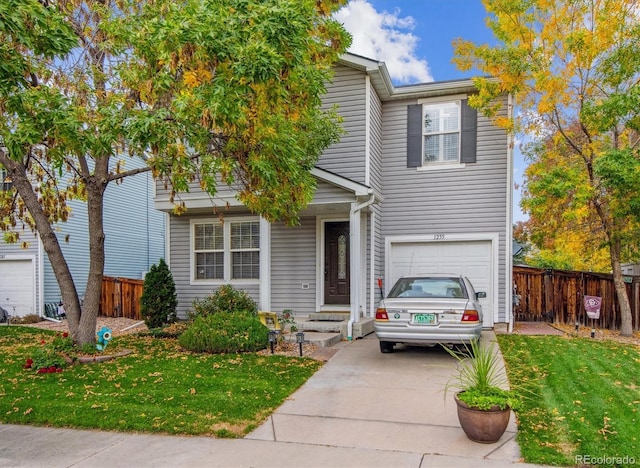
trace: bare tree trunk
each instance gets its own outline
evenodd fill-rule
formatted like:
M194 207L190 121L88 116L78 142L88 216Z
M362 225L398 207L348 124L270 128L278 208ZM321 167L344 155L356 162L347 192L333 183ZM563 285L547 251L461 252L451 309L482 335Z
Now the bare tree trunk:
M633 331L632 326L632 312L621 267L620 256L621 248L620 241L616 240L610 242L610 250L614 284L614 286L620 307L621 317L621 325L620 332L621 336L632 336Z
M7 170L11 178L14 187L24 202L30 214L34 221L44 249L48 256L60 289L68 321L70 334L75 343L79 343L79 336L78 331L81 314L80 303L74 281L61 249L58 239L41 205L30 181L26 173L26 169L24 165L7 157L5 153L0 150L0 162Z
M95 343L97 318L100 306L102 284L105 262L105 241L103 211L104 193L107 185L108 167L109 157L96 159L94 175L89 178L86 183L89 245L89 270L83 305L83 310L79 330L79 343Z

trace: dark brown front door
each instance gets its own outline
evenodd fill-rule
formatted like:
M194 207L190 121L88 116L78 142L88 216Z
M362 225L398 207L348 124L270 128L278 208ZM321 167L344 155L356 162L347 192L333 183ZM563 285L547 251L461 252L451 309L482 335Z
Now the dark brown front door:
M325 304L350 304L350 273L349 222L327 222L325 225L325 253L324 286Z

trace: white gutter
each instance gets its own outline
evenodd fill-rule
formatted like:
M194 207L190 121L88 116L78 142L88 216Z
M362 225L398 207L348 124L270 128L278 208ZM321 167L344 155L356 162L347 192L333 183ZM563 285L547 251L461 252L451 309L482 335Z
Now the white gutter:
M360 211L369 206L375 202L375 195L371 194L368 200L359 204L353 203L350 212L350 236L351 240L350 251L350 262L353 267L360 265L360 236L361 230ZM351 297L350 318L347 325L347 333L349 342L353 339L353 323L359 321L360 289L360 275L353 274L351 282ZM359 268L352 268L352 273L358 272ZM357 242L358 251L352 244Z

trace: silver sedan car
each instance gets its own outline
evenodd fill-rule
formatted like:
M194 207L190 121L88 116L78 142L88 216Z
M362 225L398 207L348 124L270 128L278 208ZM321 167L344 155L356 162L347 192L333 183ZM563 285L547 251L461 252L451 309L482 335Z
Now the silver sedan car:
M480 339L483 320L482 309L478 299L486 297L486 292L476 292L468 279L462 276L442 275L419 275L399 278L385 299L381 301L376 313L374 328L376 335L379 340L381 353L392 353L396 343L421 346L446 345L463 345Z

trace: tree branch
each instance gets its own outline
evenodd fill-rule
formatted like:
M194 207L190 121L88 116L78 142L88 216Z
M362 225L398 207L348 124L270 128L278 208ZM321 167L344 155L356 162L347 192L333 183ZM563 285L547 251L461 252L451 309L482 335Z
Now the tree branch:
M123 178L150 171L152 167L148 166L143 167L122 172L115 174L110 174L107 179L108 182L110 182L123 179Z

